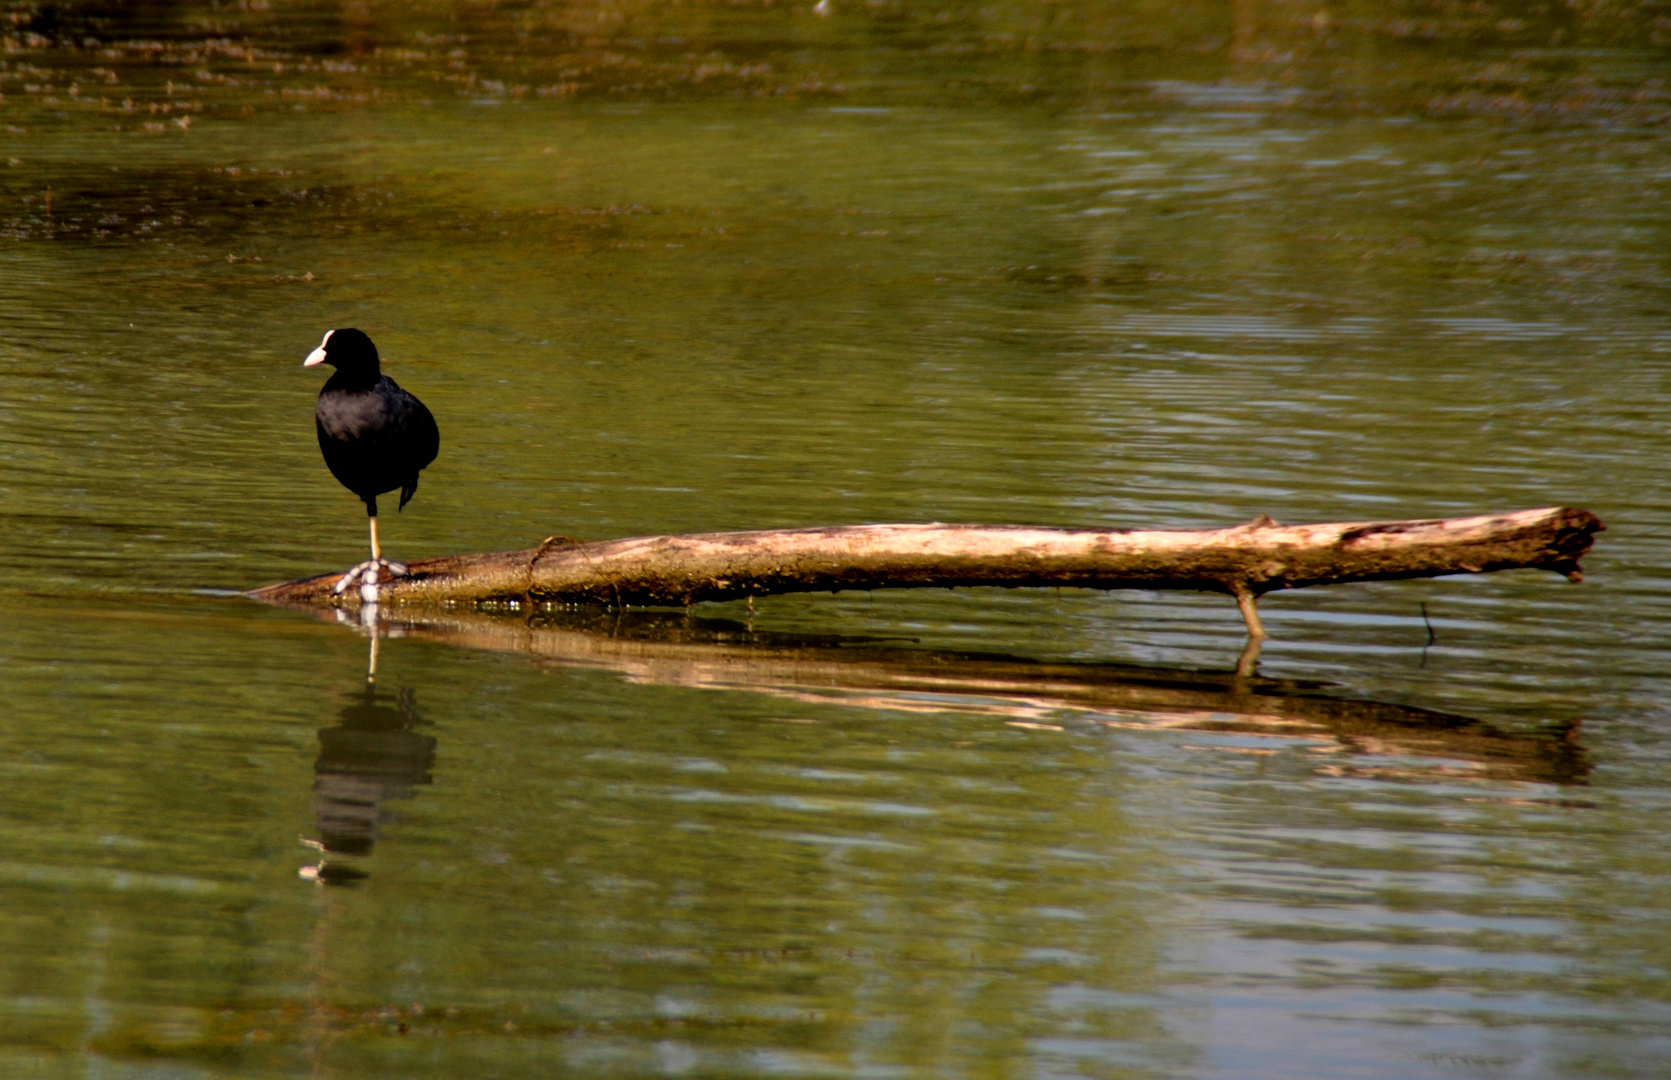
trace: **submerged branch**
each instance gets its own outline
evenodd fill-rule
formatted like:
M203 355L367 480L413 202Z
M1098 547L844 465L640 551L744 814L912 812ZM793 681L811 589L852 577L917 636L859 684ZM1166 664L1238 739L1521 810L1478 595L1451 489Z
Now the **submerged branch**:
M1581 508L1548 508L1461 519L1281 526L1264 517L1239 527L1200 531L1071 530L1014 526L887 524L648 537L556 546L549 540L536 549L439 557L410 563L411 575L384 583L378 598L384 605L520 602L536 605L679 606L798 592L971 586L1184 589L1224 593L1237 599L1253 637L1263 637L1253 601L1267 592L1308 586L1529 568L1550 570L1581 581L1578 561L1605 525ZM321 606L339 603L333 574L266 586L249 594L258 600Z

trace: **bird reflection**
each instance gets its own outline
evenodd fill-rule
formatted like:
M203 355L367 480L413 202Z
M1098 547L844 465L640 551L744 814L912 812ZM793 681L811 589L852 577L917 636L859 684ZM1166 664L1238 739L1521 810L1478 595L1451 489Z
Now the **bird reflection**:
M320 750L314 767L313 804L319 839L303 841L320 853L317 864L300 868L301 877L327 884L352 884L368 876L350 860L370 854L385 825L399 818L386 804L394 800L414 798L419 786L430 784L437 740L416 730L427 724L418 711L413 691L403 688L392 694L378 691L376 680L378 627L374 610L363 624L372 633L366 683L342 709L337 724L319 730Z

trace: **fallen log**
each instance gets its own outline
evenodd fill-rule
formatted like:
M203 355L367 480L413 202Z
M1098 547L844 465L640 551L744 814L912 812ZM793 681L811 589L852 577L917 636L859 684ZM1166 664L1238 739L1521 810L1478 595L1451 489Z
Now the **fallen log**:
M1207 531L1095 530L932 524L886 524L647 537L583 543L552 537L535 549L439 557L410 563L410 575L384 582L376 598L384 605L512 602L530 605L680 606L798 592L972 586L1182 589L1222 593L1236 598L1253 641L1265 637L1255 603L1263 593L1309 586L1532 568L1583 579L1578 562L1604 524L1582 508L1547 508L1469 518L1282 526L1264 516L1237 527ZM330 574L266 586L247 595L263 601L320 606L359 603L358 595L337 596L338 574Z

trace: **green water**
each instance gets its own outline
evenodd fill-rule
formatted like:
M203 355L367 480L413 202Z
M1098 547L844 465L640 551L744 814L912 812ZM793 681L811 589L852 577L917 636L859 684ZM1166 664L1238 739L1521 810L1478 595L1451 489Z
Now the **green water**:
M1503 5L955 3L689 4L286 4L10 5L0 69L0 1065L5 1077L545 1076L1660 1077L1671 1071L1671 686L1667 679L1671 315L1671 96L1659 9ZM308 419L321 376L298 365L328 327L358 325L440 420L443 452L383 539L396 558L658 532L911 520L1161 527L1414 517L1578 504L1609 522L1578 586L1534 572L1317 590L1267 598L1263 682L1231 681L1242 624L1222 597L1039 591L794 597L666 615L573 611L532 619L402 619L381 627L373 690L365 628L265 608L227 594L363 558L363 512L321 464Z

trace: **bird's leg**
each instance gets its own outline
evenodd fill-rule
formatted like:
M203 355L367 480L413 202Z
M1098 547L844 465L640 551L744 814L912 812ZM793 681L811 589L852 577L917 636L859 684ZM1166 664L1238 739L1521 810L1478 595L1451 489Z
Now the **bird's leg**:
M366 564L361 576L360 592L362 603L362 610L367 607L375 607L379 599L379 571L382 561L376 554L375 542L373 548L374 556L370 563ZM376 519L372 517L374 537Z
M360 591L363 602L374 604L378 601L378 583L384 572L389 577L408 576L409 568L404 564L387 560L381 556L376 513L374 500L367 500L371 559L352 568L338 581L334 589L335 595L341 595L357 583L361 586Z
M371 564L379 569L387 571L388 576L393 577L408 576L409 570L405 564L384 559L381 555L378 537L377 518L374 514L369 517L372 559Z

